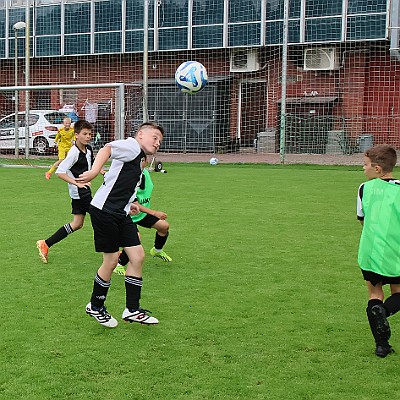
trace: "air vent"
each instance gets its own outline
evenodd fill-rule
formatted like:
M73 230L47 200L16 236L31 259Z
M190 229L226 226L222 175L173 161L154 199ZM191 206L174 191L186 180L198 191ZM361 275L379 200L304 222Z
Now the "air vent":
M316 71L323 70L334 70L339 68L339 63L336 52L336 48L317 48L305 49L304 56L304 70Z
M253 72L259 70L258 53L258 49L231 49L230 60L230 72Z

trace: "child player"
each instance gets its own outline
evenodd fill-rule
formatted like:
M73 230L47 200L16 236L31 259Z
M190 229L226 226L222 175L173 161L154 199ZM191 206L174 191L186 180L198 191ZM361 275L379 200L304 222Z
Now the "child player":
M358 262L368 289L369 299L366 311L371 330L376 346L375 354L379 357L385 357L394 351L388 341L391 334L389 323L387 317L391 316L400 311L400 181L393 178L392 172L397 162L397 157L395 149L388 145L378 145L366 151L364 157L364 172L369 180L361 185L358 190L357 215L363 226L359 247ZM384 292L382 286L389 283L391 294L384 302Z
M127 266L125 278L126 306L122 314L122 319L127 322L138 322L144 324L157 324L158 320L148 314L149 312L140 307L140 302L142 283L142 266L144 261L145 253L140 241L137 228L129 214L136 214L140 211L138 205L133 203L142 175L142 163L146 156L156 153L162 141L164 132L162 127L153 122L145 122L138 129L134 138L130 137L123 140L117 140L106 144L98 153L95 161L91 170L83 173L79 179L80 183L88 183L96 177L105 163L110 159L112 164L104 177L104 183L96 192L91 203L90 210L91 220L94 232L95 251L103 253L103 261L96 274L90 302L86 305L86 313L104 326L112 328L118 325L117 320L108 313L105 306L105 302L111 282L111 276L117 264L120 246L124 249L129 259Z
M90 169L93 163L93 154L92 149L89 143L92 137L93 127L90 123L84 120L80 120L75 123L75 130L76 140L75 144L68 153L67 157L60 164L56 172L57 176L68 183L69 194L72 200L72 213L74 216L72 222L61 227L51 236L45 240L40 240L36 242L40 257L44 263L48 263L48 252L50 247L67 237L70 234L82 228L86 214L89 210L89 206L92 199L90 185L90 183L81 183L76 181L80 174Z
M59 165L66 157L73 144L74 139L75 141L74 129L71 125L72 121L69 117L63 119L64 126L59 129L55 138L55 143L58 144L58 158L59 158L45 174L45 177L48 181L51 177L52 173L56 170Z
M150 250L150 254L154 257L160 258L164 261L169 262L173 260L163 249L169 234L169 225L167 221L167 214L162 211L158 211L151 209L151 197L154 186L149 170L145 168L146 162L143 162L143 173L140 185L136 193L136 197L140 212L136 215L131 216L133 222L137 225L147 228L152 228L156 229L154 244L154 247ZM128 257L124 250L119 257L118 264L114 272L121 275L125 274L124 266L128 263Z

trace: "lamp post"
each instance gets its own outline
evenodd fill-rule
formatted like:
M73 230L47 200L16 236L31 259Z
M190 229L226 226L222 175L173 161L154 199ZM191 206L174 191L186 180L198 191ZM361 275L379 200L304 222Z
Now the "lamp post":
M15 87L19 86L18 85L18 30L25 29L25 22L19 21L13 25L15 41ZM14 126L15 132L15 155L17 159L19 156L19 122L18 118L19 106L19 92L16 90L14 95L15 99L15 122Z

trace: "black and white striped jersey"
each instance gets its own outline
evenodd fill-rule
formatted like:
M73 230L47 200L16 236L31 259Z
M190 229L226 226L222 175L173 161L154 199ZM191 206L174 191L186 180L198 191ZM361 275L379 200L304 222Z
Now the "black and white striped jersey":
M128 138L123 140L118 140L105 144L111 147L111 154L110 158L112 161L109 171L104 175L104 181L94 196L91 205L106 212L127 215L130 209L130 205L136 196L137 187L140 185L142 173L142 162L145 158L145 154L136 139L132 138Z
M93 152L91 146L89 145L86 146L86 152L83 152L74 144L69 151L66 158L61 162L57 169L56 174L62 173L66 173L69 177L73 178L77 178L82 173L91 169L93 162ZM87 196L91 196L91 192L90 187L86 188L78 188L76 185L68 183L69 194L72 199L81 199Z
M364 219L364 213L362 209L362 202L364 187L364 183L362 183L359 187L358 191L357 204L357 219L363 221ZM388 178L390 179L382 179L385 181L393 184L400 185L400 180L399 180L392 178ZM380 178L375 178L378 179Z

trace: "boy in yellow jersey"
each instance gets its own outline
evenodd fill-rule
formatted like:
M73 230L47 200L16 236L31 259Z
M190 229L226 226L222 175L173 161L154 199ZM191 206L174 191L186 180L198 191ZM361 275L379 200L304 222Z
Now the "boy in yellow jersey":
M68 152L71 148L75 139L74 129L72 128L71 123L72 123L71 118L67 117L63 119L64 126L59 129L54 142L58 145L58 158L59 158L45 174L45 177L48 181L51 177L52 173L56 170L59 165L66 157Z
M400 228L400 181L393 177L393 170L397 161L396 150L390 145L378 145L366 151L364 155L364 172L369 181L360 185L358 192L357 211L357 216L363 226L358 253L358 262L367 285L369 299L366 311L370 327L376 346L375 354L379 357L385 357L394 351L388 342L391 335L390 325L387 318L400 311L400 240L399 236ZM384 301L385 296L383 288L384 284L390 286L390 296Z

